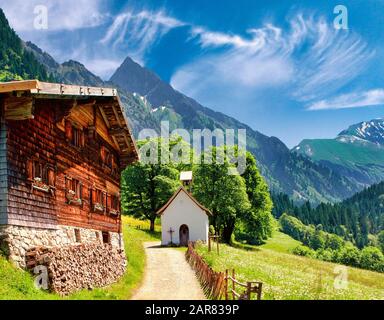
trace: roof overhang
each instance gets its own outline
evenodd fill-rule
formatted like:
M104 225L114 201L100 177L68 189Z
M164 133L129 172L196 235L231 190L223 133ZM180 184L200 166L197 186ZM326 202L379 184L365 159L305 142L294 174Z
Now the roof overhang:
M20 120L33 119L34 105L36 100L42 100L47 99L68 101L70 106L74 103L93 104L98 108L108 128L108 132L111 136L120 154L123 165L127 165L139 159L139 152L130 127L126 114L124 106L122 104L116 89L112 88L93 87L41 82L37 80L27 80L25 81L16 81L0 83L0 95L4 97L2 103L4 106L4 117L9 120Z

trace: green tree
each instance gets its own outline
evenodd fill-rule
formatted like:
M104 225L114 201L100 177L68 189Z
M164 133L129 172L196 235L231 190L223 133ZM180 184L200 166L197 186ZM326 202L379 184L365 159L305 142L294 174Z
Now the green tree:
M244 215L243 220L243 231L249 239L251 244L260 244L272 235L274 224L272 213L273 204L270 195L268 185L258 170L255 157L249 152L246 153L246 170L242 176L245 181L248 198L251 204L251 210Z
M380 250L378 248L374 247L365 247L361 252L361 259L360 263L362 268L379 271L383 271L384 270L380 270L384 264L384 256Z
M210 209L213 215L211 223L217 231L221 231L222 238L226 243L230 243L233 232L237 221L247 213L251 208L246 191L245 181L240 175L229 175L228 170L232 165L224 158L225 149L213 147L210 152L202 154L201 159L201 164L197 166L194 171L194 181L193 192L195 197L205 206ZM212 164L205 163L204 160L208 155L212 155ZM218 155L222 155L223 163L217 161Z
M382 231L378 234L378 242L379 246L384 254L384 230Z
M332 235L329 235L327 240L326 247L331 249L334 250L340 250L342 247L344 243L343 239L340 237L334 234L330 234Z
M323 249L325 246L326 241L325 238L324 234L321 230L317 229L314 234L312 238L310 240L310 247L315 250Z
M141 148L149 142L153 145L158 152L155 157L157 157L157 163L147 163L139 162L129 166L122 174L122 204L123 212L136 218L150 221L150 230L154 231L155 221L157 217L156 213L170 198L180 185L179 180L179 172L172 163L164 164L160 164L161 151L161 139L153 139L149 141L141 141L137 143ZM174 142L169 145L172 146Z

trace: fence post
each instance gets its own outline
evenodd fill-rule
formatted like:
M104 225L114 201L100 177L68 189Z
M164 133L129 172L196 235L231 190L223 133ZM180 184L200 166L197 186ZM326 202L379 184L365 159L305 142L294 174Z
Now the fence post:
M262 294L262 283L260 282L258 286L257 299L260 300L261 300Z
M251 300L252 282L251 284L251 282L247 282L247 300Z
M225 278L225 299L226 301L230 300L228 298L228 269L226 269Z
M209 234L208 241L208 252L211 252L211 237Z
M232 287L233 293L232 291L233 300L236 300L236 298L235 291L236 293L235 280L234 282L235 278L235 269L233 269L232 272Z

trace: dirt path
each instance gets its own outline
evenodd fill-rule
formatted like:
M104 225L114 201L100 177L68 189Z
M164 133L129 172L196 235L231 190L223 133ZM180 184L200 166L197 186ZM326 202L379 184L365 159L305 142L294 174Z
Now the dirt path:
M159 242L149 242L144 244L147 258L147 262L144 281L136 294L132 298L132 300L205 300L204 294L194 273L186 261L184 253L178 250L170 248L161 248Z

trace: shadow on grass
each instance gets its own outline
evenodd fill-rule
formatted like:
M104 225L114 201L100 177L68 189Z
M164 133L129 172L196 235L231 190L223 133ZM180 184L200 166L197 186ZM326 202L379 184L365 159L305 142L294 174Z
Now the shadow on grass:
M254 245L244 244L235 241L230 244L233 248L244 250L247 251L255 251L253 252L261 251L259 250L261 249Z
M155 238L159 240L161 240L161 232L159 231L154 231L139 229L142 231Z

